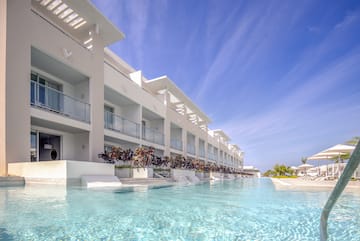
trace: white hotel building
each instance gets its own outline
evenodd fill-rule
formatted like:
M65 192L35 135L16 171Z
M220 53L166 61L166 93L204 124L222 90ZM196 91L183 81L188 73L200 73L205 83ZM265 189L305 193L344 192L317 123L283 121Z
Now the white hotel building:
M243 153L238 146L229 143L230 139L222 130L208 130L210 118L191 101L175 84L172 80L165 76L149 80L106 47L111 44L124 38L124 34L111 23L87 0L0 0L0 176L13 175L23 175L38 163L61 163L66 166L67 161L75 161L99 164L102 160L97 157L108 146L119 146L124 149L134 149L139 146L153 146L158 156L182 155L186 157L211 162L241 170L243 165ZM78 164L77 168L88 168ZM56 154L50 155L55 148Z

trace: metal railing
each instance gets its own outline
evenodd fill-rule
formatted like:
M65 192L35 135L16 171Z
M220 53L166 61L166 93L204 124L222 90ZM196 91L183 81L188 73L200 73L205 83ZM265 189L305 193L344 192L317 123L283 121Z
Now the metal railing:
M62 92L45 85L38 83L34 81L31 81L30 96L30 104L33 106L40 107L49 111L66 116L70 118L85 122L90 124L90 104L87 103L65 94Z
M164 134L154 129L150 128L143 127L142 134L142 139L156 144L163 145L164 145Z
M360 142L359 142L356 147L351 156L349 161L346 166L340 178L337 182L335 187L327 201L322 211L320 223L320 240L322 241L326 241L328 237L327 228L327 224L329 215L333 207L343 191L351 178L355 171L359 165L360 161Z
M140 124L138 124L132 121L126 119L120 116L108 111L104 111L104 127L107 129L119 132L124 134L130 136L138 138L140 137Z
M196 154L195 149L195 145L188 144L187 147L187 153L194 155Z
M182 141L178 139L171 139L170 142L170 147L177 150L182 151L183 149Z

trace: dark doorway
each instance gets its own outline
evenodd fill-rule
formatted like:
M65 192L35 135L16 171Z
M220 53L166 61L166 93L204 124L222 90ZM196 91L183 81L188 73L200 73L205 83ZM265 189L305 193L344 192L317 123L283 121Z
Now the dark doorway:
M60 147L61 137L59 136L48 134L43 133L39 133L39 161L41 161L60 160L61 156L60 155L61 150Z

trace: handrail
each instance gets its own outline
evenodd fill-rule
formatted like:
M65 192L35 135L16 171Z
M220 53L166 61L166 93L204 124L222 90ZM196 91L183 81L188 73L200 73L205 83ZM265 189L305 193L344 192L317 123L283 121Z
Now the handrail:
M348 183L351 177L360 163L360 142L359 142L356 147L351 156L349 161L346 166L335 187L325 205L322 211L320 225L320 240L322 241L326 241L328 237L327 228L327 223L329 215L333 207Z

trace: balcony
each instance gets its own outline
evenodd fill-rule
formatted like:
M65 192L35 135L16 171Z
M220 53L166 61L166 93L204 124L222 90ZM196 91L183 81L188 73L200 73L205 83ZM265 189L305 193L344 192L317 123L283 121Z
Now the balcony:
M199 157L205 158L205 150L203 149L199 149Z
M31 81L31 91L30 100L31 106L38 107L54 113L62 115L83 122L90 123L90 104L86 103L68 95L67 95L60 91L34 81Z
M187 145L187 153L193 155L195 155L196 151L195 153L195 146L193 145L189 145L191 144Z
M178 139L171 139L170 144L171 148L181 151L183 150L182 141Z
M208 153L208 159L214 161L218 160L217 159L215 154L213 153Z
M126 119L120 116L108 111L104 111L104 127L107 129L119 132L126 135L137 138L141 137L140 136L140 125L136 123Z
M156 144L163 145L164 145L164 134L154 129L143 127L143 132L142 139Z

